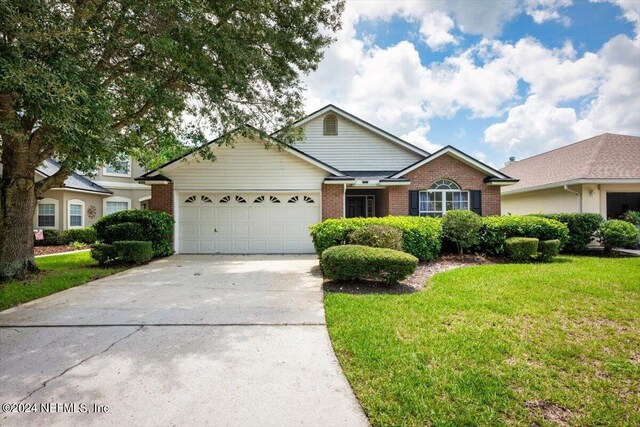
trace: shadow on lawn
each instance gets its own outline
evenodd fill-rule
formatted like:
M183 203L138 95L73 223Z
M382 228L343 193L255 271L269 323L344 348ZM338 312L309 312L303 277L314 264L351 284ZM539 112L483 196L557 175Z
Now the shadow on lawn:
M326 281L323 285L324 292L355 294L393 294L397 295L402 294L409 294L417 292L421 290L413 286L403 283L399 283L392 285L385 285L384 283L375 281L362 280L360 281Z

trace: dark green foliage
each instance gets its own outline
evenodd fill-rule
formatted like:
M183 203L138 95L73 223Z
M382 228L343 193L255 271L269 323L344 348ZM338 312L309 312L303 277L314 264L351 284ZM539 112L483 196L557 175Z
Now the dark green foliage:
M635 225L640 225L640 211L635 211L629 210L624 214L622 219Z
M113 245L117 254L118 259L124 262L137 264L138 265L145 263L151 260L153 256L152 243L148 241L115 241Z
M526 237L513 237L505 240L505 250L510 259L516 262L530 262L537 257L539 239Z
M558 239L561 243L561 247L569 238L569 232L566 225L556 220L534 216L528 216L515 215L511 216L492 216L483 218L483 224L480 231L480 242L477 249L490 255L499 255L504 253L505 249L505 239L512 237L532 237L541 240L549 240Z
M479 233L482 226L482 217L471 211L465 210L455 210L447 213L442 220L442 233L443 237L456 244L459 254L463 255L465 250L479 243L480 237Z
M538 249L539 255L538 259L543 262L551 262L555 256L559 254L560 245L560 241L556 239L551 240L539 241L538 245Z
M599 214L587 213L562 213L558 214L536 214L535 216L556 220L568 226L569 238L562 248L562 252L575 253L583 252L587 249L587 245L595 238L595 233L603 220Z
M358 280L362 279L379 280L387 284L393 284L411 275L417 267L418 259L411 255L397 250L356 245L343 245L329 248L322 253L322 260L323 272L326 277L333 280Z
M78 242L86 244L94 244L97 240L97 235L96 230L92 227L88 227L84 228L80 228L68 229L62 232L63 241L67 244L74 242Z
M599 228L597 234L599 239L604 246L605 252L609 253L614 248L632 248L637 244L639 232L635 225L625 221L619 220L610 220L602 223Z
M62 245L66 244L65 239L64 241L62 231L56 230L45 229L43 232L44 240L34 240L35 246L55 246Z
M117 212L100 218L94 225L99 240L107 243L109 236L108 228L113 225L124 223L134 223L139 224L143 231L141 240L152 241L153 252L154 256L165 256L173 254L173 238L174 220L172 216L166 213L158 211L138 210L128 210ZM125 237L125 239L131 239L131 237Z
M118 223L107 226L102 240L106 243L112 243L116 241L130 240L137 241L143 241L147 240L144 229L143 229L142 225L136 222L121 222L123 223Z
M393 227L381 225L368 225L361 228L357 229L350 233L348 239L350 244L398 250L402 251L402 236L403 234L401 230Z
M392 216L378 218L352 218L330 219L310 227L311 234L316 252L320 256L326 249L334 246L347 244L349 236L353 231L368 225L383 225L396 228L403 231L403 250L413 255L422 261L428 261L436 258L439 254L441 246L441 227L439 219L426 217Z
M103 265L109 262L116 260L118 256L116 249L113 244L99 243L95 243L91 249L91 257L95 260L101 265Z

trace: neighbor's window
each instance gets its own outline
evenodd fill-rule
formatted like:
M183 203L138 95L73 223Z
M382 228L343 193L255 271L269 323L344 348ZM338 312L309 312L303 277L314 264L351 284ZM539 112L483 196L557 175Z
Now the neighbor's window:
M69 204L69 227L82 227L82 220L83 206L79 204Z
M105 215L129 209L129 203L125 201L107 201L106 204Z
M117 175L124 175L128 176L130 173L130 162L129 158L124 160L115 162L111 164L106 165L104 169L105 173Z
M337 123L337 117L333 114L328 114L324 119L323 125L324 131L324 135L336 135L338 134Z
M419 214L422 216L443 216L447 211L456 210L469 210L469 195L468 191L462 191L458 185L454 182L449 180L438 180L426 191L419 192Z
M55 227L55 204L38 204L38 227Z

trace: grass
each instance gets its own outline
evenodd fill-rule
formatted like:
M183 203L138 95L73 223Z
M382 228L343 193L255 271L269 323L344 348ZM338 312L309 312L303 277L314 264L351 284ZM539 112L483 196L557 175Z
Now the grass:
M429 280L425 291L407 295L325 293L325 304L329 330L334 348L346 375L373 426L481 425L640 425L640 259L629 258L559 257L553 264L518 265L510 264L470 267L437 274Z
M90 256L90 251L36 258L36 263L42 272L26 280L20 281L14 281L0 282L0 311L36 299L116 273L128 268L124 266L100 267Z

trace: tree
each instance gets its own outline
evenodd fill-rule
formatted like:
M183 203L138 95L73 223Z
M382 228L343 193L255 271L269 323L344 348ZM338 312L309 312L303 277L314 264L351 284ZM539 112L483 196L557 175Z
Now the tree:
M157 0L151 1L129 0L0 0L0 143L2 170L0 181L0 277L10 277L34 271L32 224L37 198L50 189L61 185L72 170L89 171L99 164L116 160L120 156L134 153L145 159L151 150L167 152L184 141L202 145L207 134L220 134L248 123L259 129L272 130L284 127L279 137L286 145L299 136L290 125L302 112L301 75L315 69L339 24L343 0ZM34 170L43 160L54 156L63 166L51 177L35 182ZM254 136L264 132L243 128L243 133ZM203 148L202 156L211 156Z

